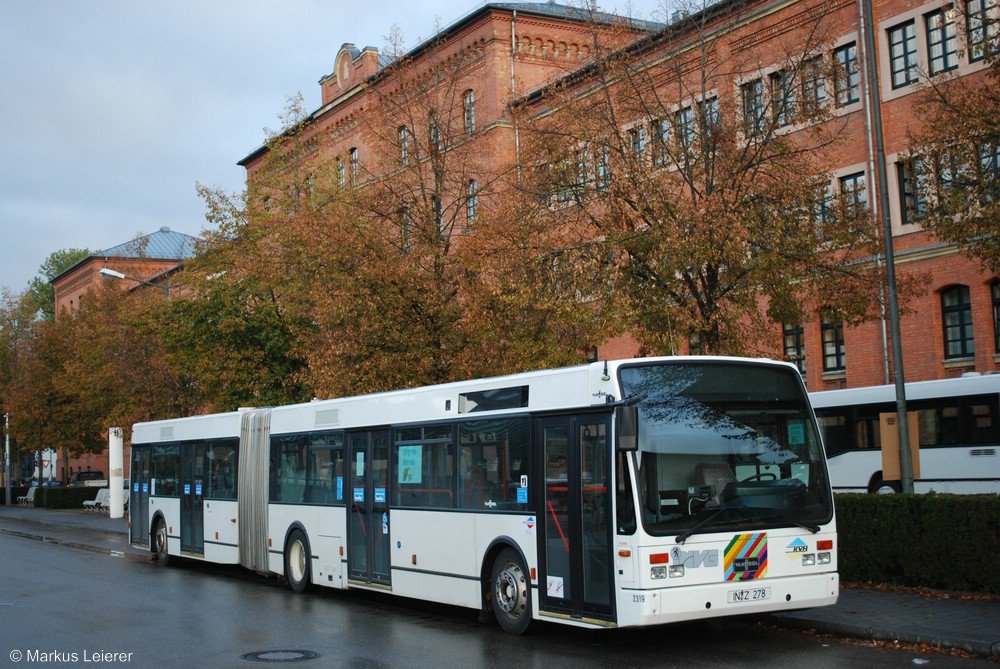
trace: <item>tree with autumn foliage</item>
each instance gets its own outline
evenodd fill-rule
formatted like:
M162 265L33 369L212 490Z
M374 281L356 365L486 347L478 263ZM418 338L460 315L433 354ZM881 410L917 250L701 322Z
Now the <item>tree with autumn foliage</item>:
M58 321L34 320L27 336L21 338L16 347L17 360L5 398L11 414L11 424L22 446L35 450L51 447L67 450L73 455L89 452L101 452L107 445L107 428L114 425L129 426L136 422L196 412L202 402L196 384L176 373L166 359L157 331L149 327L143 314L145 295L124 293L114 287L97 284L75 312L65 312Z
M1000 274L1000 57L997 40L993 37L979 45L980 52L971 54L985 61L986 69L978 74L940 82L932 80L917 107L923 122L912 138L912 149L904 164L907 172L907 215L941 239L955 244L969 255L979 258L984 266Z
M524 100L518 108L527 175L521 184L527 196L548 203L542 214L555 226L576 234L577 242L563 253L567 264L603 258L603 270L590 273L580 292L604 303L606 311L628 325L649 352L673 353L684 336L700 343L701 352L720 354L759 354L772 351L774 321L794 321L822 306L834 306L845 320L857 321L871 316L881 282L876 264L854 261L877 253L876 229L859 192L831 193L829 174L845 122L834 117L829 83L845 76L823 55L827 41L828 11L817 4L793 38L781 42L795 47L765 63L751 60L735 47L732 33L719 27L739 20L739 8L698 12L667 30L624 49L600 51L595 64Z

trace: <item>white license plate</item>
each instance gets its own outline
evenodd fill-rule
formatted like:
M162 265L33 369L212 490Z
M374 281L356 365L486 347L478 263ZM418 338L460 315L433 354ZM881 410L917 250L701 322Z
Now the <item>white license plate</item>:
M771 587L760 587L758 588L751 588L728 591L727 596L728 603L733 604L762 601L770 599L771 595Z

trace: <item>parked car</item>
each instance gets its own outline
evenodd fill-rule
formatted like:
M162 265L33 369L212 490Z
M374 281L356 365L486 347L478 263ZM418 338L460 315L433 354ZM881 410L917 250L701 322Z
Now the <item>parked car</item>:
M71 479L71 485L78 486L96 486L103 487L107 485L107 480L103 471L99 470L77 471Z

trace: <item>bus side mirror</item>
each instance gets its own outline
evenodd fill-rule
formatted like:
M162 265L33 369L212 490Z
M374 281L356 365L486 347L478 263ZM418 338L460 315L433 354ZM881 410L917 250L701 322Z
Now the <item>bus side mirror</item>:
M617 438L617 449L623 452L634 451L638 450L638 407L634 405L632 406L618 406L615 410L615 418Z

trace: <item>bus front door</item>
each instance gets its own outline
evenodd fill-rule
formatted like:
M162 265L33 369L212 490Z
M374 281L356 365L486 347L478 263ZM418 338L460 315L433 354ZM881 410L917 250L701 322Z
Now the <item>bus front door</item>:
M349 519L348 528L348 579L367 584L391 585L390 572L388 467L390 436L389 430L350 433L348 437L350 470L348 496Z
M149 483L151 459L151 448L148 446L132 447L130 471L129 511L130 523L130 537L131 543L136 544L149 545Z
M181 520L180 524L181 536L181 551L200 554L204 552L203 486L204 482L206 448L204 442L181 445Z
M539 598L541 611L548 611L578 619L614 620L614 607L611 551L612 545L610 460L609 417L603 414L550 417L536 420L536 443L540 445L541 462L536 464L536 471L541 471L543 496L538 512Z

